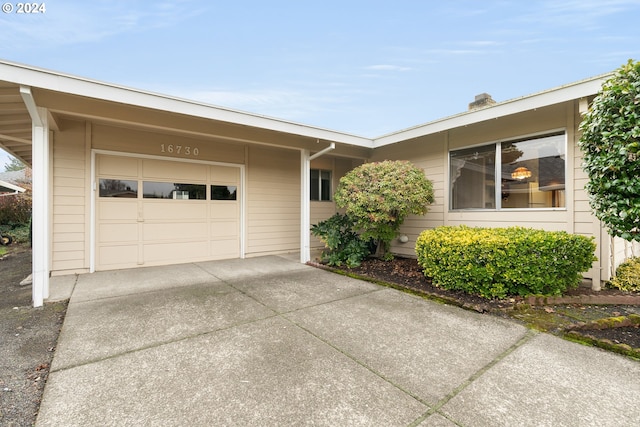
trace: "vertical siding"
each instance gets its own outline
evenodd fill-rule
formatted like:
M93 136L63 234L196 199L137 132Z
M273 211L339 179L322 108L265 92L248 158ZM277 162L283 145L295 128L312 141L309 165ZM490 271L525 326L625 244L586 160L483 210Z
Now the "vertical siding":
M289 150L280 150L263 147L249 147L248 154L246 209L247 237L246 254L250 256L270 253L300 251L300 168L301 163L299 151Z
M55 132L53 146L53 175L52 263L52 272L69 271L84 271L88 266L85 241L89 237L86 233L87 216L85 206L86 198L85 185L87 169L85 163L85 125L81 122L65 122L64 131Z

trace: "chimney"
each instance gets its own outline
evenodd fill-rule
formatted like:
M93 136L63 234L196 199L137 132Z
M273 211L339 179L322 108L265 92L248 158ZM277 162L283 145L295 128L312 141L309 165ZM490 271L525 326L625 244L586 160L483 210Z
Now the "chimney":
M490 106L491 106L497 103L493 100L490 94L486 93L481 93L483 94L476 95L474 101L468 105L469 112L470 111Z

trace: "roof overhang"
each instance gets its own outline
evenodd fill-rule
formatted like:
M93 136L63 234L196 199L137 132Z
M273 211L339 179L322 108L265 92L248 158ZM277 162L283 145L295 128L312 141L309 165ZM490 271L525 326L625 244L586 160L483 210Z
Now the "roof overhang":
M574 100L578 100L596 95L600 90L603 84L612 74L608 73L530 95L501 102L494 105L444 118L421 125L382 136L374 139L374 148L396 143L482 122L562 103Z
M4 82L0 87L0 112L11 112L20 115L20 122L23 126L27 111L18 98L15 90L16 86L32 88L37 101L41 92L51 92L141 108L160 111L254 128L307 138L367 148L373 148L371 139L255 114L248 113L203 103L106 83L6 61L0 61L0 81ZM26 132L18 137L18 143L26 143L28 139L26 135L27 128L22 128ZM0 138L0 142L16 139L7 133L8 138ZM56 110L55 105L52 110Z
M490 120L573 100L585 98L597 94L610 73L534 94L498 103L492 106L448 117L372 139L211 105L199 102L106 83L6 61L0 61L0 146L27 164L31 164L31 141L32 121L28 104L22 96L27 90L38 106L46 108L49 114L48 123L55 130L59 118L76 118L127 126L139 127L162 132L173 132L200 137L212 137L250 143L267 143L317 152L332 143L336 144L335 155L365 158L376 148Z
M5 181L0 180L0 196L4 196L9 195L25 192L26 190L23 188Z

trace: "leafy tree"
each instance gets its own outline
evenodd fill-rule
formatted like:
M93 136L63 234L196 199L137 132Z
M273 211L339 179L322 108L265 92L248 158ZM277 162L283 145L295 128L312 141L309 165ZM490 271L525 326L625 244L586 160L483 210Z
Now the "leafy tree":
M619 68L610 79L606 81L580 125L582 133L579 145L584 154L583 168L588 175L590 181L584 186L590 198L590 204L597 218L604 222L612 235L628 240L640 240L640 64L629 59L628 63Z
M16 158L12 156L9 157L9 162L5 164L5 172L9 172L18 171L24 169L25 169L25 165L19 160Z
M341 178L334 197L337 207L346 208L346 214L353 219L355 226L360 232L363 240L374 239L377 243L376 255L388 259L393 259L389 251L391 241L398 235L400 226L409 214L424 215L427 211L427 206L433 202L433 187L431 182L426 178L423 170L406 161L385 161L364 164L354 169Z

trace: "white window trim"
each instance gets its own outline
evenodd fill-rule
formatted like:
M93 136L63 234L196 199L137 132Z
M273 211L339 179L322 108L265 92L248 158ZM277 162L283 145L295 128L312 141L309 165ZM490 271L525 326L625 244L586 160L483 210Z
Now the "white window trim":
M565 166L565 188L567 188L569 175L568 129L563 127L517 136L510 138L506 138L475 144L462 146L454 148L449 148L447 152L447 190L448 194L447 208L449 213L466 212L519 212L548 211L567 211L569 203L570 192L566 191L565 207L533 208L501 208L501 193L495 189L495 209L476 208L456 209L451 209L451 177L450 173L451 167L451 152L465 149L495 145L495 177L500 177L502 174L501 149L502 143L517 142L562 132L564 136Z

